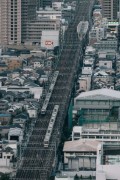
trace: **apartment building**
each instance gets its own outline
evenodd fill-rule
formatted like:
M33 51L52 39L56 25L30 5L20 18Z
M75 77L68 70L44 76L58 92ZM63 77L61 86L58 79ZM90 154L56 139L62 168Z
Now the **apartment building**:
M110 21L118 20L117 19L117 14L119 6L118 3L119 5L119 1L117 0L102 0L103 15L105 17Z
M19 44L22 42L24 43L26 39L28 22L36 18L37 2L37 0L0 0L0 43L1 45L14 44Z
M17 1L15 0L0 0L0 43L1 45L12 44L20 44L21 42L21 0Z
M22 0L21 3L21 21L22 19L21 24L21 30L22 28L21 35L21 42L22 42L24 43L27 37L27 27L29 22L34 19L35 21L36 16L37 4L37 0Z

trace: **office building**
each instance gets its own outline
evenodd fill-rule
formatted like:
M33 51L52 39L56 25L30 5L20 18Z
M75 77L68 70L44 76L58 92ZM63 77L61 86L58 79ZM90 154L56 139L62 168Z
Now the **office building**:
M21 3L21 21L22 19L21 24L21 42L24 43L27 37L27 28L28 24L31 20L36 19L37 2L37 0L22 0Z
M119 4L119 1L117 0L102 0L103 17L104 16L105 17L110 21L118 20L117 19L117 14L119 6L118 2Z
M0 43L1 45L12 44L20 44L21 42L21 0L18 1L14 0L0 0Z
M26 39L28 22L29 23L32 20L36 18L37 2L37 0L18 0L20 1L12 0L0 0L0 43L1 45L14 44L19 44L22 42L24 43Z
M52 31L54 30L58 30L59 32L60 28L60 20L54 19L44 18L39 19L34 21L33 19L29 24L28 22L28 28L26 36L26 43L31 44L36 44L36 43L40 44L41 42L42 31L47 30L48 32L52 30Z

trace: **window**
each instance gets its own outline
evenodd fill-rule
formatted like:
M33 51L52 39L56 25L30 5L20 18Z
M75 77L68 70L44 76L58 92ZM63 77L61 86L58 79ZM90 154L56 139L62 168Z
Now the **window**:
M74 136L79 137L80 137L80 133L74 133Z

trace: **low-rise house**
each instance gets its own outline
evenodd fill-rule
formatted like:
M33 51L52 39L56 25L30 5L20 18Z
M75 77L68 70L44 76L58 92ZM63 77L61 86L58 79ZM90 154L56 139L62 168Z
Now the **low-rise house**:
M95 89L108 88L114 89L114 76L111 75L105 72L105 69L104 71L102 70L98 70L100 71L95 72L92 79L92 89Z
M6 100L0 100L0 111L1 113L6 112L6 111L8 108L8 101Z
M8 140L8 134L10 127L10 125L6 125L4 126L0 126L0 140L3 138L7 140Z
M13 79L13 83L15 81L20 83L18 84L22 86L23 85L24 85L25 78L23 77L16 77Z
M40 61L34 61L34 66L33 64L35 70L37 68L43 67L43 66Z
M10 108L8 108L7 112L12 113L10 114L16 115L17 113L22 111L22 106L18 106L20 105L17 106L17 104L18 103L11 105Z
M79 82L79 91L89 91L91 87L91 75L81 75L83 76L79 77L78 84Z
M5 173L9 173L15 170L13 169L16 168L16 164L17 160L16 162L17 150L17 143L18 142L14 141L9 142L11 141L0 141L0 172Z
M14 56L10 56L6 57L3 57L3 62L5 62L8 67L8 70L12 71L13 70L19 68L23 67L22 66L22 59L20 57Z
M99 58L99 68L101 68L112 69L113 65L113 61L110 59L105 59L101 58L100 60Z
M2 114L4 113L1 114L0 112L0 125L5 125L9 124L9 123L11 119L11 114L7 113Z
M29 114L29 118L36 118L37 116L38 111L37 113L38 109L32 106L31 106L27 108L27 113Z
M96 50L91 46L87 46L85 51L85 55L92 56L94 57L96 52Z
M4 94L4 99L10 102L13 102L15 100L16 94L16 93L9 91L10 92L6 92L5 96Z
M20 73L19 72L15 70L11 75L12 79L19 77Z
M0 90L5 90L7 93L7 91L18 92L27 92L34 95L34 98L38 100L38 102L42 94L43 88L38 85L34 83L29 83L24 86L10 86L12 85L8 86L4 86L0 87Z
M0 73L8 70L8 66L4 63L0 63Z
M13 124L19 124L24 130L26 122L29 120L28 115L26 113L22 113L17 115L13 118Z
M13 127L11 126L8 133L8 140L15 140L19 142L21 142L23 139L23 131L20 125L14 125Z
M93 68L91 67L83 67L82 70L82 75L92 75L93 71Z

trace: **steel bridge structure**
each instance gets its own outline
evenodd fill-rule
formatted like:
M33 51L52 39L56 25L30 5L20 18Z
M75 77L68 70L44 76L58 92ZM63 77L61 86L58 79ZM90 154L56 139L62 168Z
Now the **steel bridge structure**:
M73 89L76 78L77 71L80 65L80 61L82 61L83 53L83 48L85 41L85 37L79 41L77 31L77 26L80 21L89 21L90 17L90 12L92 11L92 7L95 0L78 0L77 3L76 10L73 22L69 26L65 33L64 44L61 53L59 62L56 70L59 71L59 74L52 93L45 115L41 115L40 113L31 132L31 134L27 142L26 141L26 146L20 160L20 163L16 175L12 180L48 180L51 174L52 170L55 165L56 161L55 156L56 158L56 151L60 142L61 138L62 132L63 127L68 110L69 105L71 98L72 89ZM44 147L44 140L45 136L49 123L51 115L55 105L59 105L59 109L52 133L48 148Z

